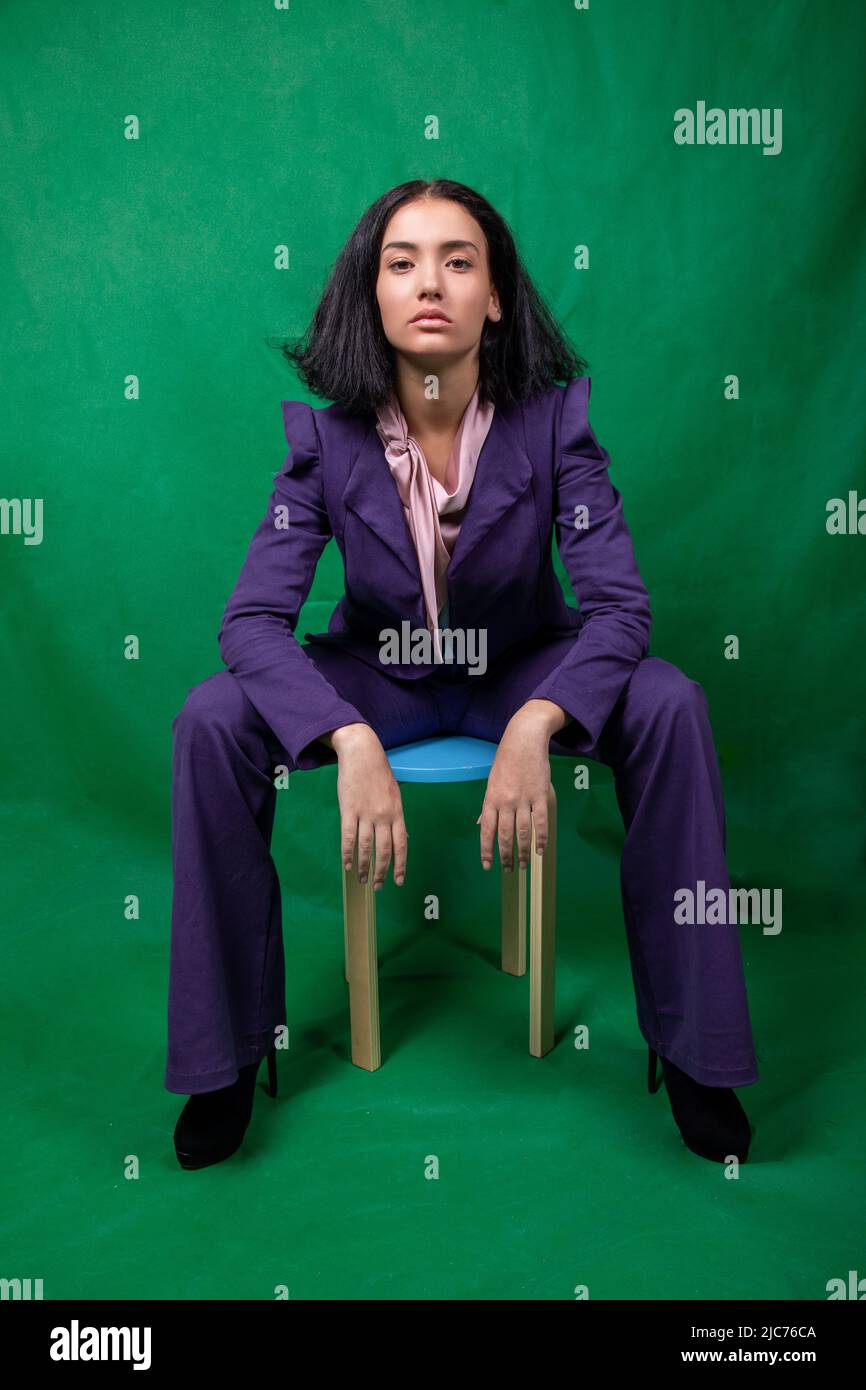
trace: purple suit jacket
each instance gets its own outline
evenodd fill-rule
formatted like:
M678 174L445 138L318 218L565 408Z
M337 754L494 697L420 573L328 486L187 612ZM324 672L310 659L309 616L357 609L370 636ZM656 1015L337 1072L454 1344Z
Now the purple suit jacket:
M556 735L562 742L596 740L635 666L648 653L651 619L648 596L637 567L620 497L608 478L609 455L598 442L587 417L591 378L584 377L544 390L528 401L495 414L481 451L461 527L447 571L450 628L486 628L488 673L535 645L573 632L574 641L564 658L529 697L555 700L577 722ZM337 405L316 409L301 401L281 402L289 452L226 607L219 632L221 658L294 761L321 734L348 722L369 722L323 677L294 633L323 548L333 535L345 564L345 592L331 615L326 634L303 634L310 643L337 646L390 676L412 680L443 671L436 665L381 665L379 632L408 620L413 630L426 625L419 565L397 488L372 416L352 416ZM553 528L580 609L567 605L553 566ZM588 508L588 521L575 523L581 503Z

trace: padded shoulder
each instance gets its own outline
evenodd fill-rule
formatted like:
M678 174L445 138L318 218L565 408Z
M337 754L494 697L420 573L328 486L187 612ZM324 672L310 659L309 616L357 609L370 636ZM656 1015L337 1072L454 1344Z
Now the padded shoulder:
M318 462L320 452L318 436L312 407L306 402L285 399L281 404L286 438L291 450L289 472L299 465Z
M588 406L591 389L591 376L573 378L562 389L562 408L560 420L560 448L562 452L573 453L586 453L588 445L594 445L595 439L588 420Z

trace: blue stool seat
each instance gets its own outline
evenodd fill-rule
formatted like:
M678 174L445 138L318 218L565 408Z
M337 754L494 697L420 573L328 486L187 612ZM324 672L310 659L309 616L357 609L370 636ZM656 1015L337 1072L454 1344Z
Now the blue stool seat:
M438 783L487 780L499 746L494 742L461 735L444 735L397 746L385 752L397 782L415 782Z

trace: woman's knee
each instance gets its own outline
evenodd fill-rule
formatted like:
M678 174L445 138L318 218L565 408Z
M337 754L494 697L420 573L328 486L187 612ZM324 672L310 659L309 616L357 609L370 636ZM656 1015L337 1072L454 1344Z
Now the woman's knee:
M236 679L228 670L222 670L191 687L183 704L172 721L173 733L186 736L203 732L227 732L237 736L250 726L255 717L255 712Z
M707 699L702 686L688 676L676 665L660 657L645 657L638 664L629 681L628 692L631 701L639 704L645 713L677 714L681 712L694 712L705 713L707 709Z

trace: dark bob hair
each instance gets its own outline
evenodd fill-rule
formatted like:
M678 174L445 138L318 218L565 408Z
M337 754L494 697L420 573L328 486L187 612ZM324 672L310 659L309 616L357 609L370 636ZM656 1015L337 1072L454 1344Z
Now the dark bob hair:
M466 185L446 179L414 179L389 189L364 212L338 257L306 334L300 341L281 341L278 345L307 388L318 397L335 402L351 413L372 413L386 401L394 385L394 350L384 334L376 294L382 238L389 219L402 204L421 198L450 199L462 205L480 225L487 239L490 279L497 290L503 317L496 323L485 320L479 347L479 399L505 409L554 384L585 374L588 364L568 343L525 270L506 222L484 197Z

